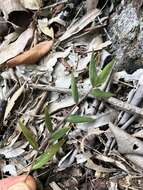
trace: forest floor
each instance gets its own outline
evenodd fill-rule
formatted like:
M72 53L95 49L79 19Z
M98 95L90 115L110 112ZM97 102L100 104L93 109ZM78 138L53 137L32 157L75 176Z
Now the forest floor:
M133 190L143 189L143 102L143 13L142 8L143 0L105 0L101 1L95 0L16 0L0 0L0 118L0 178L25 174L31 175L37 180L38 190L122 190L126 189Z

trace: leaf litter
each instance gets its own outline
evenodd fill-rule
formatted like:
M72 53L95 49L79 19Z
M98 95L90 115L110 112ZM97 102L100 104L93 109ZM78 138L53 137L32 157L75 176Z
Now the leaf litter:
M142 121L143 117L142 106L142 76L143 72L142 68L137 69L132 73L128 73L123 67L119 70L115 67L118 63L115 57L113 51L115 43L110 36L108 22L110 15L118 10L118 6L122 6L122 3L93 1L94 0L78 1L56 1L28 0L10 1L0 2L3 22L8 23L6 30L1 30L0 47L0 63L1 74L0 87L1 91L0 96L0 158L1 176L16 175L30 172L44 188L49 189L103 189L122 189L127 188L136 189L136 184L140 187L142 183L143 143ZM21 15L24 12L28 19ZM130 184L126 183L128 178L130 179ZM137 6L137 14L139 14L139 10ZM23 21L19 26L19 20ZM18 14L15 20L15 14ZM8 3L9 7L5 7Z

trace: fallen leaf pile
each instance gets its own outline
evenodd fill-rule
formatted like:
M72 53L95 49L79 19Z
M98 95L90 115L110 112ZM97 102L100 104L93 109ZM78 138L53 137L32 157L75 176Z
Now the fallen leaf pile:
M122 31L115 30L114 25L119 28L124 26L124 16L119 17L127 5L132 6L129 2L119 1L77 0L64 1L52 0L47 1L41 0L0 0L0 71L1 69L0 79L0 177L17 176L21 174L26 174L34 176L39 185L39 188L48 190L73 189L82 190L86 189L90 190L94 189L98 190L107 189L111 190L128 189L142 189L143 185L143 180L142 176L143 168L143 127L142 123L143 115L142 105L143 95L143 70L141 67L130 72L124 69L126 57L132 55L136 58L132 51L132 46L126 49L118 48L119 43L127 44L127 39L131 43L138 39L136 47L142 48L138 40L143 38L141 34L138 38L132 39L138 31L142 32L142 28L133 22L136 27L133 31L129 22L128 29L131 35L122 35L128 31ZM142 8L142 2L138 0L139 5L133 0L132 5L134 8L128 12L136 11L135 19L138 19ZM115 14L121 24L116 24L117 21L113 19L113 28L110 23ZM125 55L129 48L131 55ZM117 67L121 61L123 67ZM114 32L116 38L112 38L113 34ZM138 22L141 26L141 20ZM119 37L119 33L123 34Z

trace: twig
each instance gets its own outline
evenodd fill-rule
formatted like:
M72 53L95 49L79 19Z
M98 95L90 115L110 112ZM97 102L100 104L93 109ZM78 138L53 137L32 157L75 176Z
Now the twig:
M130 104L126 102L124 102L115 98L111 97L112 98L104 99L104 101L114 106L115 107L116 107L121 110L134 114L138 115L142 117L143 117L143 109L136 106Z
M143 109L140 108L136 106L130 104L126 102L124 102L113 97L109 97L111 98L98 98L105 102L109 103L110 104L116 108L120 110L128 112L134 114L138 115L142 117L143 117ZM56 92L60 93L71 94L71 90L69 89L59 88L43 85L37 85L31 84L30 87L36 89L46 91ZM81 96L82 95L84 95L87 93L84 91L80 91ZM89 94L88 93L88 97L92 97L92 98L94 97Z
M67 94L71 94L71 90L70 90L66 88L59 88L45 85L42 85L30 84L29 87L39 90L46 91L54 92Z
M103 29L109 40L112 41L112 39L107 31L105 27ZM99 16L97 17L100 24L103 25L103 24Z
M72 21L69 27L67 28L71 28L72 26L76 21L76 19L78 16L83 7L83 4L79 9Z
M34 156L33 160L30 165L26 175L24 179L24 181L25 183L30 173L35 162L38 154L38 152L36 152L36 154Z
M65 0L58 2L48 6L46 6L39 10L43 10L53 8L56 6L60 5L61 4L67 3L69 0Z

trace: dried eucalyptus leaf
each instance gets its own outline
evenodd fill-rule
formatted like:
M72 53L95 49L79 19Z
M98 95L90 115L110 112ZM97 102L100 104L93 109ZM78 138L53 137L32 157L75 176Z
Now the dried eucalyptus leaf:
M122 154L128 154L143 155L143 142L140 140L132 136L126 132L122 129L118 127L117 127L110 122L109 125L110 129L114 135L118 146L118 151Z
M59 101L59 100L52 103L49 107L49 112L51 113L58 112L56 111L60 110L64 108L67 108L72 106L76 104L75 103L72 97L70 96L65 96L65 98Z
M71 166L73 163L78 152L78 150L76 149L74 150L72 150L65 155L59 162L58 167L58 171L62 171Z
M38 22L38 27L41 31L43 33L49 37L53 39L54 39L54 31L52 27L49 28L48 25L48 19L46 18L42 19L39 19Z
M32 18L32 14L27 10L22 5L19 0L0 0L0 10L1 10L3 14L5 19L11 22L11 24L15 27L19 26L25 28L27 28L28 27L30 23Z
M15 158L22 155L22 153L23 155L25 151L23 147L16 147L16 148L12 146L12 147L7 146L5 147L0 149L0 155L4 155L6 157L4 158L10 159L11 158Z
M0 1L0 8L2 11L4 15L4 18L7 19L8 19L10 13L14 12L15 11L26 11L23 6L22 6L18 0L3 0L5 1L1 0Z
M1 64L14 57L21 53L22 53L30 39L32 39L33 33L33 29L29 28L21 34L16 41L5 46L1 48L0 49L0 64Z
M4 116L4 121L6 119L14 106L16 101L21 95L23 92L25 88L23 84L13 95L9 101L8 101Z
M88 13L84 16L82 17L84 18L80 18L82 19L78 21L70 28L68 28L66 32L60 37L59 41L63 41L69 38L75 34L76 34L82 30L84 28L90 23L95 20L95 18L101 14L101 11L97 9L94 10L89 13Z

